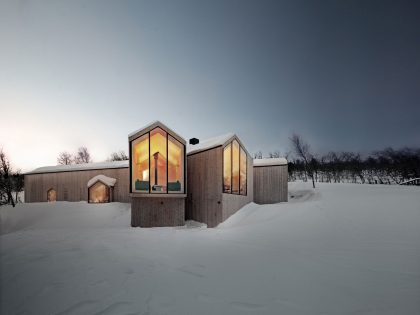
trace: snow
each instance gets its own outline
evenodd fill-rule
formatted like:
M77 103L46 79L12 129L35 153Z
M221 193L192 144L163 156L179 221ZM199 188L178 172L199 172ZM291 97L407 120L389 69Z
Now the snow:
M224 144L233 137L236 135L233 133L228 133L219 136L202 141L195 145L188 145L187 148L187 154L197 153L206 150L214 148L220 146Z
M115 185L116 181L116 179L114 178L108 177L104 175L100 174L95 176L88 181L87 186L88 188L95 184L98 181L100 181L110 187L112 187Z
M128 136L129 137L133 136L139 132L145 129L149 128L154 125L157 124L163 124L160 121L156 120L154 121L153 121L146 125L130 133Z
M287 165L288 161L284 158L264 158L262 159L254 159L253 161L253 165L256 166L272 166L283 165Z
M202 224L190 222L184 227L143 229L130 227L130 205L121 203L97 204L61 202L47 203L19 204L15 207L0 207L0 314L293 314L414 314L420 314L420 199L419 186L401 186L345 184L318 184L315 190L302 183L291 183L289 202L262 206L250 203L215 229L207 229Z
M163 123L160 121L156 120L132 132L128 135L128 139L129 138L144 130L156 125L156 127L160 126L167 130L169 133L174 135L178 137L178 138L185 139L182 137L174 131L166 126L167 125Z
M124 168L129 167L129 163L128 159L123 161L97 162L98 163L86 163L82 164L64 165L48 166L37 168L24 174L34 174L43 173L58 172L77 171L84 170L101 169Z

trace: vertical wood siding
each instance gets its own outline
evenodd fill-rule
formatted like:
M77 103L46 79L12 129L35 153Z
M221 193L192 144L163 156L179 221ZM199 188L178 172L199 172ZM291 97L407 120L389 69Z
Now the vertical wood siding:
M287 165L282 165L280 166L267 166L255 167L253 168L254 178L254 202L258 204L269 204L288 201L288 169Z
M120 168L116 169L91 170L35 174L29 174L25 175L25 202L47 202L47 191L52 188L56 190L57 194L57 201L65 201L65 191L67 191L67 201L88 201L88 193L87 182L93 177L100 174L117 179L113 192L113 201L120 202L130 202L129 191L129 168Z
M158 197L133 197L131 201L131 226L136 227L152 227L175 226L181 226L185 224L185 197L180 198L172 197L171 198L165 197L160 198Z
M223 172L222 167L223 147L217 147L212 149L187 156L187 184L188 188L186 214L186 219L206 223L208 227L214 227L222 221L222 180Z

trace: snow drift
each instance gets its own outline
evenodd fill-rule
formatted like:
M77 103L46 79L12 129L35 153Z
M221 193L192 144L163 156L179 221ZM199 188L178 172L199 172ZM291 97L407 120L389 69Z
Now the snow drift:
M130 206L122 203L96 204L59 202L55 203L19 204L16 208L0 207L1 244L0 269L0 314L313 314L420 314L420 187L344 184L321 184L315 191L304 185L293 183L290 187L291 202L264 206L249 204L216 228L208 229L192 222L182 228L159 228L145 229L129 227Z

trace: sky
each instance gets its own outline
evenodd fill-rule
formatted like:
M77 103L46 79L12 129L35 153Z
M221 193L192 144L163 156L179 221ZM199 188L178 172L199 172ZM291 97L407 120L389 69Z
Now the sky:
M0 1L0 145L16 167L25 171L39 166L55 165L58 153L65 150L75 152L79 146L87 146L95 162L104 161L113 151L128 150L128 134L153 120L160 120L186 139L194 137L204 139L230 132L236 133L251 153L261 150L265 154L276 149L283 154L290 150L289 137L294 133L300 134L316 153L322 154L331 150L368 152L388 147L420 146L420 2L416 1L168 1Z

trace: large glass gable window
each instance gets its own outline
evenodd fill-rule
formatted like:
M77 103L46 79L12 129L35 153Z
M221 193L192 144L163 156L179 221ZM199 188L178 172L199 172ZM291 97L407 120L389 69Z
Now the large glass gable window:
M185 146L161 128L157 127L136 139L131 142L131 162L132 180L131 187L133 192L160 194L172 193L184 193L184 172Z
M238 194L243 195L247 195L247 155L244 149L242 148L237 140L233 140L232 142L225 146L223 154L223 192L226 193Z

